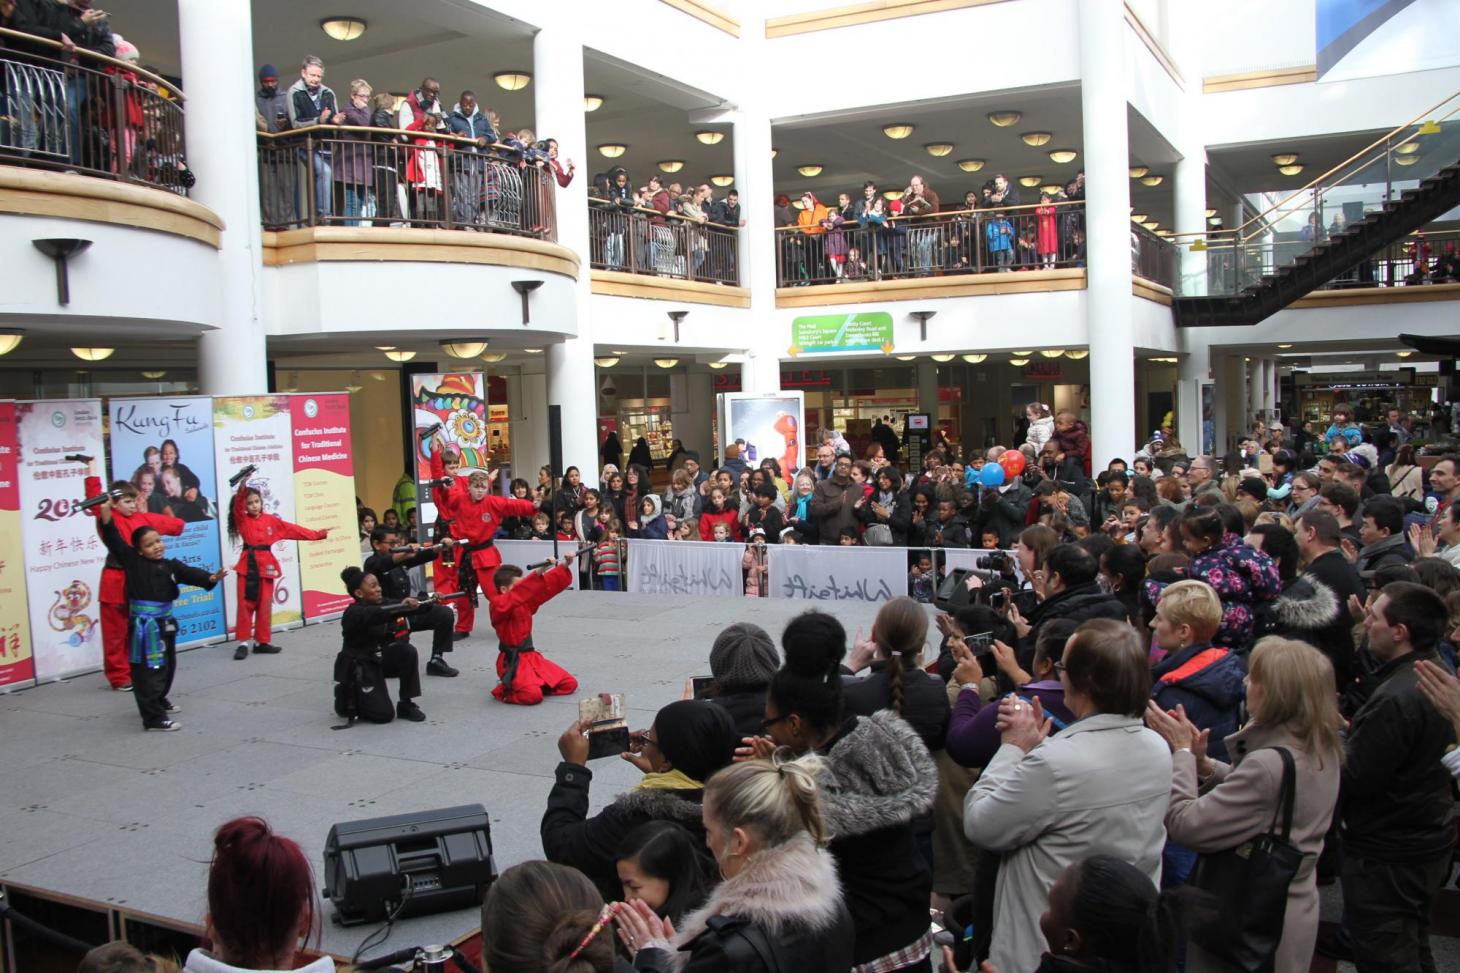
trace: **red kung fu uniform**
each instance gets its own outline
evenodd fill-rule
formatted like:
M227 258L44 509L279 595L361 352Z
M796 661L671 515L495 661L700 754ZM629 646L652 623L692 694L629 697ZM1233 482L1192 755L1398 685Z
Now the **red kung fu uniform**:
M243 481L232 499L232 508L243 550L234 569L238 577L236 628L236 638L241 642L249 640L251 628L256 642L267 643L271 635L271 615L275 582L280 574L280 567L272 551L274 543L286 540L319 540L325 538L326 532L311 529L285 521L275 515L266 513L251 517L246 511L247 481Z
M451 534L459 543L456 552L459 589L469 594L465 605L457 610L470 609L475 605L478 585L489 596L495 592L492 577L501 560L500 552L494 547L494 538L503 518L511 516L530 518L538 512L537 506L530 500L500 497L488 494L480 500L473 500L469 492L468 477L458 476L447 492L444 508L451 522ZM445 478L444 464L439 447L431 451L431 474L433 479Z
M459 574L459 552L454 548L443 549L441 557L432 564L432 575L435 592L440 595L454 594L462 590ZM437 509L437 543L448 537L460 540L460 535L453 527L456 516L453 495L449 487L433 486L431 492L432 499ZM463 635L469 634L473 630L476 606L471 598L450 601L447 606L455 613L454 631ZM445 478L444 467L440 478Z
M120 687L132 683L127 640L129 610L125 590L125 571L109 553L101 576L99 602L104 658L104 673L111 687ZM124 543L130 546L135 530L149 526L164 535L177 536L182 534L185 524L182 520L169 516L140 511L128 518L114 508L113 521ZM83 489L88 497L99 495L103 489L100 477L87 476ZM89 512L95 517L96 511L94 507Z
M568 695L577 691L578 683L574 676L541 655L534 647L532 637L532 619L537 609L572 583L572 572L565 566L559 565L544 573L530 572L505 592L488 592L491 622L500 642L496 670L501 681L492 691L492 696L502 702L520 705L536 705L547 695Z

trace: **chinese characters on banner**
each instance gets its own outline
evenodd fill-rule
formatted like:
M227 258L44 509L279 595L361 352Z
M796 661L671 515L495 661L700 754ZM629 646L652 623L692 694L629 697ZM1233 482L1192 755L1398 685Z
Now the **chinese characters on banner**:
M342 568L360 564L357 518L354 503L355 492L348 393L293 394L289 400L292 423L294 486L297 522L313 529L329 529L328 539L301 544L299 554L304 616L308 621L343 612L352 600L339 579Z
M130 481L139 491L138 510L173 516L186 522L182 535L164 539L168 556L212 573L220 567L220 517L227 517L227 497L220 494L215 473L213 405L210 397L113 399L109 403L112 478ZM173 609L179 626L179 646L214 641L226 637L223 584L209 591L193 587L183 587Z
M214 442L217 480L224 495L219 499L220 520L226 523L233 497L227 483L234 474L249 464L257 467L246 483L260 492L264 511L295 523L294 465L291 445L293 429L288 395L245 397L222 397L213 399ZM274 587L273 624L276 631L302 622L298 553L296 541L281 541L272 548L281 570ZM241 580L230 576L223 585L228 621L234 619ZM223 539L223 565L233 571L240 560L241 546L236 539L228 537L225 529Z
M74 509L83 498L86 466L63 458L71 454L102 457L102 413L100 400L48 400L16 403L16 425L19 456L19 512L35 676L38 681L52 680L101 667L99 584L105 553L92 516Z
M15 402L0 402L0 689L24 687L33 682L35 675L26 602L25 563L21 528L16 410Z

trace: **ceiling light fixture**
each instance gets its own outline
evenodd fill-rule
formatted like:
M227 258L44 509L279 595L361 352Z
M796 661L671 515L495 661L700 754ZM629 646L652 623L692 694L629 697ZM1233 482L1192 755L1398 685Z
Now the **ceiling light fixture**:
M907 139L915 129L914 125L910 123L893 123L882 127L883 134L890 139L897 140Z
M961 356L964 361L970 364L978 364L984 362L989 356L984 353L969 353Z
M1297 175L1303 171L1304 167L1302 164L1294 163L1295 164L1286 165L1279 167L1279 172L1284 175L1289 176Z
M685 164L683 160L662 160L657 163L658 168L665 173L676 173L683 169Z
M592 112L601 108L605 100L603 96L592 94L585 94L584 99L584 106L585 112Z
M1029 359L1025 358L1011 358L1009 362L1012 366L1019 367L1023 367L1029 365Z
M542 354L545 349L538 347L540 348L524 348L523 351L528 354Z
M1142 166L1133 166L1128 169L1129 176L1134 179L1138 179L1147 175L1150 171L1148 167Z
M710 181L714 186L722 188L730 186L734 183L734 176L727 174L710 175Z
M1290 165L1297 161L1298 157L1297 153L1279 153L1271 156L1272 161L1279 167Z
M384 345L382 346L374 346L375 349L383 352L395 350L396 346L390 345Z
M111 357L116 349L109 347L71 347L71 351L77 358L91 362L99 362Z
M1058 149L1053 150L1048 153L1049 158L1056 164L1066 164L1075 160L1078 154L1076 150L1070 149Z
M813 178L821 174L823 167L821 164L805 164L797 167L798 173L807 178Z
M1163 182L1164 177L1160 175L1145 175L1139 181L1144 185L1150 187L1158 186Z
M1132 213L1130 217L1131 222L1142 223L1148 218L1148 214L1136 214Z
M0 356L8 354L16 349L20 344L23 338L23 332L16 330L7 330L5 331L0 331Z
M416 357L417 352L410 350L390 350L383 353L390 360L399 363L404 363L412 360Z
M165 377L167 373L165 370L149 370L141 372L142 377L151 380L159 380Z
M1276 346L1280 349L1291 349L1294 345L1291 343L1280 343Z
M1163 238L1168 238L1174 235L1173 231L1166 229L1161 229L1156 231L1157 235Z
M695 131L695 136L700 143L707 145L714 145L718 144L723 140L725 136L723 132L709 130Z
M1040 147L1046 144L1052 140L1052 133L1038 131L1022 133L1020 137L1025 144L1034 147Z
M934 142L923 145L925 150L930 155L937 158L945 157L953 152L954 147L953 143L943 142Z
M1040 184L1043 180L1042 175L1027 175L1019 177L1018 181L1023 187L1030 188Z
M936 362L943 363L951 362L954 359L955 355L951 353L930 354L931 359Z
M612 368L621 360L617 357L608 356L606 357L595 357L594 360L595 365L601 368Z
M597 150L602 156L612 159L618 158L624 155L628 148L625 144L608 143L597 146Z
M1073 360L1082 360L1089 356L1089 351L1084 349L1080 350L1075 350L1067 351L1066 356Z
M1421 146L1418 142L1408 141L1395 147L1394 152L1401 155L1410 155L1418 152Z
M1064 349L1040 349L1040 355L1046 358L1055 359L1062 357L1065 354Z
M957 162L958 167L965 172L976 172L981 170L986 164L985 160L979 159L962 159Z
M320 28L332 39L343 42L349 42L357 39L365 33L368 27L367 22L363 19L347 17L331 17L320 21Z
M1399 358L1407 358L1411 356L1414 352L1408 350L1395 352Z
M900 361L906 362L910 362L915 360L917 356L915 355L897 355L896 358Z
M451 357L459 359L470 359L479 357L488 347L488 342L484 340L452 340L439 342L441 349Z
M1214 216L1207 220L1209 226L1216 228L1222 227L1223 221L1220 216Z
M1032 350L1015 350L1010 353L1016 357L1029 357L1033 354Z
M1395 156L1393 161L1398 165L1403 166L1411 166L1415 164L1419 161L1417 156L1411 155L1405 156Z
M776 147L772 147L771 152L771 158L774 159L778 156L778 150Z
M721 361L719 362L713 362L707 363L709 368L713 370L720 370L726 368L729 363Z
M1153 357L1148 360L1153 363L1174 364L1179 362L1179 358L1175 357Z
M899 190L890 190L883 193L883 197L889 201L894 201L902 199L903 192Z
M1002 110L988 113L987 117L990 122L997 127L1006 128L1015 124L1023 117L1020 112L1012 110Z
M1040 187L1040 193L1053 197L1056 196L1062 191L1062 187L1057 184L1047 184Z
M1153 231L1159 228L1160 225L1158 221L1152 220L1147 220L1142 223L1143 226L1148 229Z
M1209 219L1217 215L1217 210L1214 208L1207 208L1204 213L1205 217Z
M655 365L663 369L670 369L675 367L679 362L679 358L656 358L653 360Z
M496 364L502 362L508 357L506 353L498 352L487 352L480 356L481 360L490 364Z
M530 84L532 77L530 73L522 70L509 70L495 73L493 77L498 86L504 90L511 92L522 90Z

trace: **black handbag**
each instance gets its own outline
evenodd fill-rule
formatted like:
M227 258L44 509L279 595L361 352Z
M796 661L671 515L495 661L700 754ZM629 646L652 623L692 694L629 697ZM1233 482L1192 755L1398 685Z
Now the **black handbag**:
M1295 769L1292 754L1284 747L1275 747L1284 764L1278 807L1274 814L1272 831L1258 835L1232 849L1200 856L1189 882L1214 898L1211 919L1194 925L1189 934L1190 941L1246 973L1272 973L1283 931L1289 888L1303 860L1303 854L1290 839L1295 800ZM1276 830L1281 817L1281 831Z

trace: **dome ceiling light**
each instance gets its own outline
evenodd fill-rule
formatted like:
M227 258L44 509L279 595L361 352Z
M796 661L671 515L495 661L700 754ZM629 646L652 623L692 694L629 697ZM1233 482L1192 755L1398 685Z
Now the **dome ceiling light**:
M459 359L470 359L479 357L488 347L488 342L484 340L449 340L440 342L441 349L451 357Z
M990 122L997 127L1005 128L1014 125L1022 118L1022 114L1018 111L1012 110L1001 110L988 113L987 117Z
M695 131L695 138L704 145L717 145L723 140L725 136L723 132L709 130Z
M1066 353L1067 357L1073 360L1082 360L1089 356L1088 350L1071 350Z
M1297 153L1281 153L1270 156L1275 165L1279 167L1290 165L1296 162L1298 158Z
M797 167L798 173L807 178L813 178L820 175L823 170L822 164L805 164Z
M683 160L662 160L657 163L658 168L662 171L669 174L676 173L683 169L685 164Z
M511 92L522 90L530 84L532 76L529 72L518 70L511 70L495 73L493 77L498 86L504 90Z
M349 42L357 39L365 33L368 27L367 22L363 19L348 17L331 17L320 21L320 27L331 39L343 42Z
M585 94L584 99L584 106L585 112L593 112L601 108L605 100L603 96L592 94Z
M1034 147L1040 147L1046 144L1052 140L1052 133L1038 131L1022 133L1020 137L1025 144Z
M1010 358L1009 363L1016 367L1023 367L1029 364L1029 359L1025 358Z
M1404 156L1394 156L1394 162L1401 166L1410 166L1416 164L1418 160L1418 157L1414 155L1408 155Z
M1018 181L1023 187L1030 188L1040 184L1043 180L1042 175L1026 175L1020 177Z
M714 186L722 188L730 186L734 183L734 176L727 174L719 174L710 176L710 181Z
M1075 160L1078 154L1076 150L1070 149L1057 149L1049 152L1048 155L1052 162L1059 164L1066 164Z
M969 353L961 356L964 361L970 364L978 364L984 362L989 356L984 353Z
M929 155L938 158L945 157L953 152L954 146L952 143L944 142L925 143L924 148Z
M890 139L897 140L907 139L915 129L914 125L910 123L893 123L882 127L883 134Z
M4 330L0 332L0 356L8 354L16 349L20 344L23 338L23 332L16 330Z
M1304 170L1304 165L1295 162L1294 164L1286 165L1279 167L1279 172L1286 176L1292 176L1300 174Z
M1131 179L1138 179L1144 177L1150 172L1149 168L1144 166L1132 166L1127 170Z
M480 356L481 360L490 364L496 364L502 362L508 357L506 353L496 352L487 352Z
M955 355L951 353L930 354L931 359L936 362L943 363L951 362L954 359Z
M899 190L890 190L883 193L884 198L890 201L896 201L902 199L903 192Z
M607 369L613 367L619 363L620 359L617 357L608 356L606 357L597 357L593 359L596 366Z
M655 365L663 369L673 369L679 362L679 358L656 358L653 360Z
M1207 208L1204 213L1205 217L1209 219L1217 216L1218 211L1214 208Z
M1164 181L1164 177L1160 175L1145 175L1139 181L1144 185L1150 187L1159 186Z
M1418 152L1420 148L1420 143L1413 141L1409 141L1395 147L1394 151L1398 154L1403 155L1410 155Z
M1062 191L1062 187L1056 184L1047 184L1040 187L1040 193L1053 197L1057 196Z
M410 350L389 350L383 352L386 357L393 362L402 363L408 362L416 358L417 352Z
M623 144L612 143L602 144L597 146L597 151L606 158L615 159L624 155L628 147Z
M985 160L979 159L963 159L956 162L960 170L971 173L980 171L986 164Z
M110 347L71 347L71 351L75 357L88 362L99 362L110 358L114 353L115 349Z
M1043 349L1039 352L1041 356L1050 359L1056 359L1062 357L1065 353L1064 349Z

